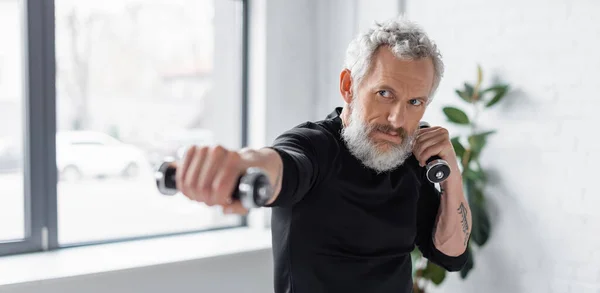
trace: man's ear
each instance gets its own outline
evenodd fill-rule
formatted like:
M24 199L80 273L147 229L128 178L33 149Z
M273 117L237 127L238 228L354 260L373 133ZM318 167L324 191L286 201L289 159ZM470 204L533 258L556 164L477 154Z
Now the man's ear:
M340 77L340 92L344 101L348 104L352 103L353 95L352 88L353 88L352 84L351 71L347 69L345 69L341 72Z

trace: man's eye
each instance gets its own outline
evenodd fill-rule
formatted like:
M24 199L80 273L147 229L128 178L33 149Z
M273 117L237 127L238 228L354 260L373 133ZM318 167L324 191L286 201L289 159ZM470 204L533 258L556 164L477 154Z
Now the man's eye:
M381 90L377 92L380 96L387 98L391 98L392 97L389 91L385 90Z
M410 103L415 106L419 106L422 105L422 101L418 99L412 99L411 98Z

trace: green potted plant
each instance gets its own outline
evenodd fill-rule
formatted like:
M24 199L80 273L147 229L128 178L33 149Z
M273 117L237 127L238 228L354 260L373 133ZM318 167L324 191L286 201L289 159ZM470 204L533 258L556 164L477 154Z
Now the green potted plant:
M474 267L474 259L473 250L485 245L491 233L491 226L485 199L485 189L487 181L486 173L480 162L480 158L488 137L496 132L495 130L483 130L478 124L480 116L483 112L498 104L505 96L509 89L509 85L501 83L495 83L483 89L483 74L481 66L477 66L477 79L474 85L465 82L463 88L454 90L460 99L471 111L466 111L454 106L447 106L443 108L443 112L449 122L468 129L468 134L463 136L453 136L451 140L459 161L466 195L469 203L472 215L472 226L471 237L467 246L468 260L466 265L460 272L461 279L466 279L469 273ZM415 293L425 293L428 286L441 284L446 276L446 270L428 261L423 257L417 248L411 253L413 264L413 276L414 284L413 288Z

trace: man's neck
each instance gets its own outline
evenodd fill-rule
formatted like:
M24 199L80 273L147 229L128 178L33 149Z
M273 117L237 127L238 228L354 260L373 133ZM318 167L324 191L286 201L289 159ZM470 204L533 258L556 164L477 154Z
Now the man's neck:
M342 126L345 127L347 126L350 120L350 116L351 112L348 104L345 104L340 114L340 117L342 121Z

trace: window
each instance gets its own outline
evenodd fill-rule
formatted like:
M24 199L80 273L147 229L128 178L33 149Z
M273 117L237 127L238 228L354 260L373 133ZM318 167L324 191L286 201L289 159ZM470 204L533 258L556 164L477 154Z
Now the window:
M166 157L179 159L189 145L221 145L236 149L246 145L246 17L245 0L131 0L107 1L85 0L0 0L0 36L4 45L0 50L0 103L3 114L0 129L0 182L8 182L0 187L0 255L62 247L226 228L245 224L245 218L233 215L224 215L219 208L191 202L182 195L166 196L158 193L153 172ZM27 26L27 31L13 29Z
M0 1L0 39L3 43L0 47L0 115L2 122L0 126L0 242L20 240L25 239L25 207L23 163L23 141L24 125L23 104L24 106L23 83L24 66L23 59L23 33L20 1L15 0L11 1Z

